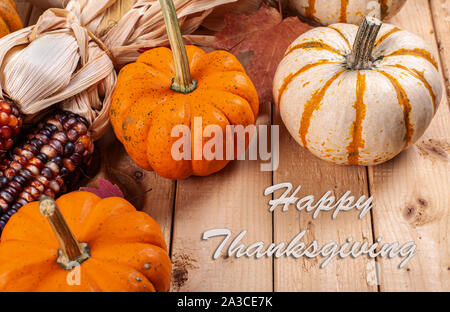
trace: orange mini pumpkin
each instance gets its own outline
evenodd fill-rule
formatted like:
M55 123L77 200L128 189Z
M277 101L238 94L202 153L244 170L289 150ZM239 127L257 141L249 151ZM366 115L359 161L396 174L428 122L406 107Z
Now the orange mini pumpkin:
M16 10L16 3L12 0L0 0L0 38L12 32L19 30L23 28L21 20Z
M112 198L102 199L96 195L88 192L74 192L63 196L56 201L48 198L27 205L11 218L2 235L0 246L0 292L69 292L102 291L114 292L121 291L131 292L140 291L167 291L170 285L171 263L167 253L163 235L157 223L149 216L143 212L137 212L133 206L122 198ZM75 266L78 271L78 279L75 270L71 271Z
M194 46L184 46L172 1L160 1L162 6L172 50L163 47L153 49L142 54L137 61L124 67L120 73L113 96L110 114L111 122L117 137L122 142L131 158L143 169L153 170L163 177L175 179L183 179L192 175L203 176L212 174L224 168L228 162L226 157L211 159L194 157L195 148L191 148L192 158L176 160L172 156L172 148L179 137L172 137L172 130L179 125L184 125L194 129L194 121L201 117L201 129L205 130L210 125L220 126L225 137L227 125L241 125L245 127L255 124L259 108L259 101L255 87L236 57L226 51L216 51L208 53ZM211 138L201 134L203 148ZM194 137L199 135L192 129L191 139L193 144Z

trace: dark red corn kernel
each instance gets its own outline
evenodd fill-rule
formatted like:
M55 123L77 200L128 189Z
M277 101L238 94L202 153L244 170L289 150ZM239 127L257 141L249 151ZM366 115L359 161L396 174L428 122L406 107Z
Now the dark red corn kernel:
M56 157L58 155L58 151L49 145L44 145L41 150L40 152L44 154L48 157L51 158Z
M55 181L51 181L53 182L50 182L50 187L49 187L53 192L58 193L59 193L61 188L59 183Z
M9 193L5 191L0 191L0 197L9 204L10 204L14 201L14 197Z
M88 130L87 126L84 124L80 122L77 122L73 127L73 128L78 134L79 135L83 135L87 134Z
M18 191L14 188L10 186L6 186L8 187L5 187L5 191L9 193L9 194L15 198L16 197L19 195Z
M46 163L48 161L48 157L46 155L42 154L39 154L35 157L38 159L43 163Z
M48 144L50 138L47 135L51 133L46 133L44 134L38 134L34 137L42 143L40 144Z
M70 118L69 120L64 123L64 130L68 131L70 129L78 122L75 118Z
M34 155L31 151L24 149L23 148L20 152L20 155L24 157L28 160L32 159L34 156Z
M57 176L55 179L56 182L60 184L58 185L62 185L61 186L65 184L65 180L60 176Z
M42 193L53 198L68 188L66 183L71 183L79 174L80 165L88 165L92 157L94 144L90 136L87 132L88 124L84 119L68 112L57 112L27 135L14 151L7 155L0 163L0 201L3 201L3 209L0 213L0 234L5 224L16 211L31 201L38 200Z
M3 212L7 211L7 210L9 206L9 205L5 200L0 198L0 210Z
M72 161L75 166L80 166L82 162L83 158L81 154L76 153L74 154L70 157L71 162Z
M51 160L51 161L55 163L56 164L58 165L56 166L62 167L63 165L63 158L61 157L56 157Z
M26 200L22 197L19 197L18 201L17 199L17 203L21 205L22 206L23 206L29 203L30 202Z
M68 142L68 138L65 133L61 132L58 132L52 135L52 139L56 140L60 142L64 145L65 144Z
M41 175L46 178L48 179L52 179L53 178L53 174L50 168L46 167L44 167L41 172Z
M16 175L16 171L14 169L8 168L10 169L5 170L4 175L6 178L10 180L11 179L15 177Z
M72 160L66 158L65 160L64 158L64 167L68 169L70 171L68 172L73 172L75 169L76 168L75 165Z
M41 175L40 175L36 178L36 182L37 181L42 184L44 188L47 188L50 182L48 179Z
M74 144L70 142L69 142L65 145L64 152L64 156L69 156L74 152L75 148Z
M55 139L51 139L53 140L50 140L49 145L57 151L58 155L62 155L64 150L63 148L63 144L59 141Z
M40 149L41 148L38 148L31 144L27 144L25 145L24 146L24 150L25 150L32 153L34 155L38 154Z
M13 181L17 183L21 186L24 186L26 184L27 180L27 179L22 176L22 175L16 175L13 177Z
M12 205L11 209L14 209L15 211L19 210L22 206L20 204L16 203L13 205Z
M19 173L19 175L26 179L26 181L30 181L33 177L33 175L30 171L26 169L22 169Z
M9 181L6 177L2 176L0 178L0 188L1 188L5 187L8 183L8 181Z
M51 170L53 174L53 176L55 176L59 174L60 169L58 165L52 161L51 161L49 162L45 165L45 166Z
M68 176L69 174L70 176L70 172L67 168L63 167L60 172L60 175L64 177Z
M7 101L2 99L0 102L0 154L3 158L6 153L13 145L16 138L21 131L23 122L21 115L18 109L14 105Z
M75 142L78 140L79 136L77 132L73 129L71 129L67 131L67 135L70 141L74 143Z
M82 142L78 142L75 146L75 153L77 153L81 155L83 154L86 148L84 146Z
M35 176L39 175L40 171L39 168L31 164L27 166L26 165L26 169L34 175L32 176Z
M29 164L35 166L40 170L41 169L44 167L44 163L39 158L35 157L29 160Z
M20 171L21 170L23 165L22 165L21 161L23 160L19 158L18 161L14 161L11 163L10 164L10 168L16 171ZM25 161L24 163L26 163Z
M53 190L49 189L46 189L44 193L45 195L50 197L55 198L56 196Z

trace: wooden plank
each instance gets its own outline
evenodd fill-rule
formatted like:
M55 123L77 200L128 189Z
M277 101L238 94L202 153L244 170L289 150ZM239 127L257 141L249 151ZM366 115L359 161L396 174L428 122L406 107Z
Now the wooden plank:
M284 126L280 126L280 169L274 173L274 184L288 182L292 183L294 189L300 185L301 189L296 197L302 198L308 195L314 195L317 200L328 191L332 191L334 196L338 198L348 191L357 198L364 195L368 197L368 186L366 169L362 167L351 167L331 165L314 157L311 153L299 146L289 134ZM372 283L369 274L374 273L375 268L374 261L364 257L333 260L325 269L319 269L323 259L319 258L308 259L303 257L299 259L283 258L275 260L275 291L377 291L376 282ZM316 239L319 247L329 242L336 242L340 245L344 244L347 238L352 237L354 241L367 241L371 244L373 240L370 213L361 220L357 218L359 213L353 211L341 213L336 220L332 220L331 212L323 213L316 219L312 219L311 213L299 212L292 205L288 212L282 212L279 206L274 215L274 222L275 242L289 242L299 233L304 230L309 230L302 240L307 246ZM275 124L282 124L281 118L277 112L275 120ZM276 193L275 198L279 197L282 193Z
M260 163L256 161L235 161L219 173L208 177L194 178L178 182L176 201L172 254L173 268L172 291L272 291L272 258L255 259L227 257L225 253L217 260L212 259L213 255L223 238L212 238L206 241L202 240L202 236L205 231L218 228L226 228L231 230L233 238L244 230L248 231L246 238L241 241L246 245L261 241L267 246L272 242L272 217L267 208L267 199L263 195L264 189L272 184L272 172L260 172ZM259 120L260 124L270 124L271 108L269 102L262 106Z
M435 34L437 38L437 42L441 58L442 68L443 66L443 72L445 79L446 90L448 95L450 94L450 40L449 42L450 34L450 2L447 0L430 0L431 9L434 23Z
M422 139L415 145L390 162L369 169L371 191L375 198L374 225L376 236L382 236L384 241L405 243L411 240L417 243L418 254L402 269L397 269L398 261L380 259L381 291L450 291L449 258L449 238L450 176L450 115L446 96L445 95L433 123ZM420 36L437 49L429 3L425 0L410 1L391 22Z

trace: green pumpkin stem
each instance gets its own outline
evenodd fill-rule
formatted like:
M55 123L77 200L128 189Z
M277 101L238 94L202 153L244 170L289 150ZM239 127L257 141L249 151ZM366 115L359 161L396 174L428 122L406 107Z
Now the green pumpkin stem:
M161 7L167 31L168 36L172 51L174 60L174 66L175 76L172 83L171 90L185 94L192 92L197 88L197 82L193 79L191 75L188 57L182 36L174 4L172 0L159 0Z
M45 216L49 222L52 229L58 241L60 248L58 251L58 257L57 262L64 270L71 270L78 265L90 258L90 254L88 246L86 243L79 243L70 229L65 220L54 199L46 196L41 196L39 207L43 216Z
M358 30L353 47L352 53L348 55L347 59L347 63L349 68L355 70L366 70L371 68L374 60L373 61L372 53L377 37L382 25L382 22L376 18L372 17L365 17Z

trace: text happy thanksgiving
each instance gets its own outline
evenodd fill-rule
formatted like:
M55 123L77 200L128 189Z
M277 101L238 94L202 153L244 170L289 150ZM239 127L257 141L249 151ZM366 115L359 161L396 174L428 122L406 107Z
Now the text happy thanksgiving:
M279 258L283 256L297 259L302 257L311 258L321 257L325 260L321 263L320 268L324 268L336 257L343 259L349 257L356 258L362 256L367 256L373 259L377 257L393 259L398 256L401 260L398 267L403 268L416 253L417 245L413 242L407 242L402 245L398 242L390 243L382 243L382 237L378 237L373 243L354 241L352 237L347 238L342 245L332 241L321 246L316 240L306 243L302 241L308 230L304 230L299 233L289 242L272 243L267 246L261 241L248 245L241 243L247 233L246 229L233 238L231 230L224 228L218 228L203 232L203 240L207 240L213 237L224 237L212 256L215 261L224 253L229 257L239 258L244 256L250 258L274 257ZM316 201L313 195L300 198L296 197L301 189L300 185L293 191L292 183L282 183L267 188L264 193L265 197L271 195L278 191L284 191L279 198L275 198L269 201L269 211L273 212L279 206L283 212L289 211L291 205L300 212L305 211L312 214L312 218L316 219L321 212L333 211L332 220L336 219L340 213L356 209L359 213L360 220L373 208L373 197L361 196L357 201L350 191L346 192L339 200L329 191Z

